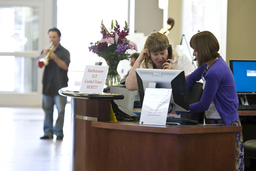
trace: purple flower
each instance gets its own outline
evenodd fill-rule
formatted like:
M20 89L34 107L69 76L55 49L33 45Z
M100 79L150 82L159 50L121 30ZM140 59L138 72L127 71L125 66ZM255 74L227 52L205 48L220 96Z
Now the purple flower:
M96 49L97 51L97 46L95 45L91 45L93 46L89 47L89 51L95 52Z
M107 49L108 46L106 42L102 43L101 42L98 46L98 50L101 52L102 52L106 49Z
M117 50L116 48L115 52L121 54L125 54L123 53L127 50L128 46L128 45L119 44L118 46L117 44Z
M127 59L127 58L129 54L125 53L127 49L137 50L137 47L135 43L128 40L127 40L126 36L129 34L129 30L127 22L125 22L125 26L122 31L117 21L115 21L115 25L113 27L113 21L112 21L110 30L108 30L105 26L102 20L100 29L101 27L100 33L102 34L102 38L101 40L96 42L97 43L91 43L89 50L90 51L97 54L105 59L106 58L107 58L108 54L118 54L118 60Z

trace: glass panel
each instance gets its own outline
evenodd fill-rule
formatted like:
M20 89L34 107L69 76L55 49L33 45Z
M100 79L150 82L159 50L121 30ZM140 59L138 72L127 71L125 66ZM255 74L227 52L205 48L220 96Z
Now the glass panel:
M120 25L120 29L123 29L126 20L128 23L128 0L99 0L87 1L75 0L75 2L79 2L80 5L76 6L76 8L70 8L70 0L62 0L57 2L58 8L57 22L58 20L57 26L60 30L62 34L61 39L61 44L70 51L71 57L72 59L70 65L69 70L78 70L84 71L86 65L93 65L101 59L99 56L91 52L90 53L88 48L91 42L96 42L102 38L100 31L100 27L102 20L108 29L111 27L111 20L117 20ZM75 31L71 32L70 29L79 24L79 27L75 27ZM112 7L118 4L122 8L114 8ZM95 15L100 13L103 12L103 15ZM67 13L67 9L69 9L70 13ZM107 10L112 8L115 10ZM82 49L82 54L80 53ZM72 13L72 16L69 14Z
M36 92L37 90L37 59L33 58L18 57L10 56L0 56L0 61L4 61L0 63L0 79L5 81L1 81L0 87L0 91L12 92L19 93L25 93Z
M192 16L192 20L193 22L191 24L192 29L192 33L196 33L201 30L204 30L204 24L205 26L204 22L205 10L204 12L205 8L205 0L193 0L192 3L192 12L191 10Z
M0 7L0 38L1 36L0 43L0 52L20 52L30 50L38 50L39 24L39 8L37 7L32 7L12 6L10 7Z

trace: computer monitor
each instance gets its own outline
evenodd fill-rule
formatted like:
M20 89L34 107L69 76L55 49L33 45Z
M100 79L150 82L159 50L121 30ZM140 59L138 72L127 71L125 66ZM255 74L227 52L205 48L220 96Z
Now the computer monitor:
M230 69L232 70L234 77L236 88L238 94L255 94L256 92L256 60L230 60Z
M175 70L153 69L149 69L137 68L136 71L137 80L140 99L142 105L143 105L144 93L147 87L148 88L165 88L172 89L172 96L170 102L170 109L176 111L188 111L190 110L188 98L188 93L186 85L185 76L184 71L180 70Z

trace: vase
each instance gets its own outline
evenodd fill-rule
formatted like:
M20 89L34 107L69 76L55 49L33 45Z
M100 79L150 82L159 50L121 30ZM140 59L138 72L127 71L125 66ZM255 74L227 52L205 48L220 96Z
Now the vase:
M108 70L107 78L106 79L106 83L104 83L108 86L112 86L121 84L120 83L120 79L121 80L120 76L117 71L117 69L119 62L118 60L108 60L106 61L109 67Z

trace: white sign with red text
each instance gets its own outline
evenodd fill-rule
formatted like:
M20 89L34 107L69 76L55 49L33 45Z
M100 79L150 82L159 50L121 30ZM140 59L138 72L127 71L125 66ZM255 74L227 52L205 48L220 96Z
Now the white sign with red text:
M89 65L87 65L85 69L85 70L83 78L80 89L80 92L85 93L94 93L99 94L103 93L103 89L104 87L107 74L108 70L108 66Z

